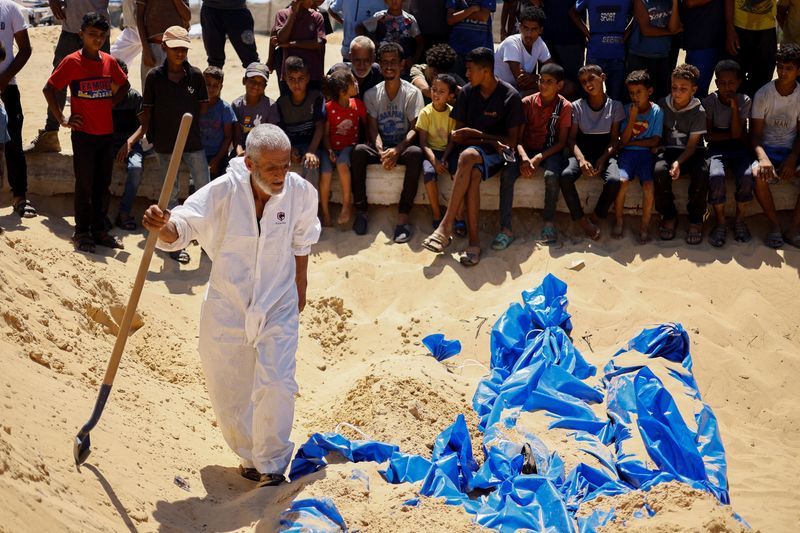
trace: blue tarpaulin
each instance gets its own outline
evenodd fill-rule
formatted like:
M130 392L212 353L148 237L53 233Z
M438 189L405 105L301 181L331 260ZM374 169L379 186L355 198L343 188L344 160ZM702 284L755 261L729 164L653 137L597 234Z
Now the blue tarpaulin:
M367 441L350 441L337 434L316 434L300 448L292 464L291 479L323 468L325 455L333 450L354 461L389 462L382 474L389 483L420 482L420 495L444 497L449 504L462 505L481 525L502 531L528 530L589 533L613 519L613 509L577 519L574 514L581 504L598 496L614 496L674 479L712 493L723 503L728 503L725 454L714 413L702 400L692 372L689 336L679 324L670 323L644 330L606 364L600 385L591 386L585 381L597 373L570 340L571 318L567 311L566 284L549 274L538 288L522 293L522 303L513 303L496 322L490 335L491 373L478 384L472 401L483 437L484 464L478 469L465 419L462 414L436 438L431 459L401 452L396 445ZM540 411L553 420L548 427L567 431L578 450L592 458L591 464L580 463L567 472L558 453L521 427L516 430L530 446L527 461L536 473L522 473L526 461L520 443L506 437L504 432L515 428L522 411ZM460 344L435 333L422 341L440 361L460 352ZM673 394L684 394L682 405L692 405L693 413L681 412ZM643 516L653 511L643 509Z
M320 499L303 499L294 501L289 509L281 514L279 521L279 531L295 533L331 533L341 531L347 531L345 521L332 501L328 498Z

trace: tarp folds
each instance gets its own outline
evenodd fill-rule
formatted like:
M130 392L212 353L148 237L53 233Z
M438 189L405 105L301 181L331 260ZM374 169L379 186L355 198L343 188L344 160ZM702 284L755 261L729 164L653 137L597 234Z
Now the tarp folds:
M459 340L447 340L443 334L436 333L427 336L422 339L423 345L430 351L432 356L439 361L443 361L460 353L462 348Z
M344 520L331 499L327 498L319 499L303 499L294 501L289 509L281 514L279 521L279 531L294 533L327 533L346 532L347 528Z

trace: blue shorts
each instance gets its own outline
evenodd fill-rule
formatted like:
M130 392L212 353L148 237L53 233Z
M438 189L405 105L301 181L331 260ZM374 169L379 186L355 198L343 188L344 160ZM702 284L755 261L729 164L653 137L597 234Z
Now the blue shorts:
M619 152L617 160L619 172L620 181L630 181L638 177L641 183L653 182L654 178L653 172L654 168L653 154L648 150L638 150L624 149Z
M433 164L426 158L423 162L423 178L425 183L438 180L438 175ZM452 174L454 174L457 168L458 157L458 153L454 152L451 152L446 163L447 163L448 171ZM441 159L444 153L444 150L432 150L437 160Z
M322 156L320 159L320 171L323 173L328 173L332 172L335 165L342 164L349 166L351 153L354 147L355 146L348 146L340 150L334 150L336 157L336 162L335 164L331 161L327 151L323 150Z
M479 153L482 159L482 163L476 164L473 168L480 170L482 174L482 180L487 180L496 174L500 172L505 165L505 159L495 150L488 152L479 146L469 146L465 149L474 149Z

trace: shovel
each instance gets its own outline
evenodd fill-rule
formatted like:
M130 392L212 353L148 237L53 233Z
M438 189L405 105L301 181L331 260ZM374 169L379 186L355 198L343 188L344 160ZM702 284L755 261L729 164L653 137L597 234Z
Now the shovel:
M86 461L90 453L90 432L98 423L110 394L111 389L128 337L131 326L158 237L158 233L149 232L134 284L119 330L99 393L89 421L83 426L75 438L73 451L75 460L77 466ZM193 118L191 114L185 113L182 118L159 199L158 206L162 211L166 209L182 156L185 144Z

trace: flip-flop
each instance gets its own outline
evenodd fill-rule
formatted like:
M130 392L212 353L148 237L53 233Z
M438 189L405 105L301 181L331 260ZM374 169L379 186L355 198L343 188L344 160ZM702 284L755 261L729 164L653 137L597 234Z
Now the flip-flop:
M274 474L266 473L260 475L260 479L257 486L260 488L263 487L277 486L281 484L285 481L285 477L280 474Z
M752 236L747 225L744 221L741 220L734 223L734 237L737 242L747 243L751 240Z
M782 235L780 231L775 231L769 233L766 238L765 243L768 247L775 249L781 248L785 242Z
M685 242L690 245L697 245L701 243L703 238L702 229L702 224L690 224L688 228L686 233Z
M179 251L170 252L169 255L172 259L182 264L188 264L190 261L190 257L188 253L184 250L177 250Z
M710 244L714 247L722 247L726 242L726 238L727 228L725 224L719 224L713 228L709 235L708 240Z
M516 238L503 232L499 232L491 244L491 248L498 251L505 250Z
M409 242L411 238L413 233L413 229L411 225L406 223L407 224L400 224L395 227L393 239L394 243L400 244Z
M540 237L540 241L545 244L548 245L556 244L558 240L558 236L557 231L554 226L546 226L541 230Z
M448 237L437 231L435 231L424 240L422 243L423 248L435 253L442 253L452 241L452 237Z
M659 235L660 239L666 241L673 240L676 235L676 225L674 221L671 221L673 225L669 226L667 225L667 221L664 221L659 227Z
M480 262L480 255L481 253L480 248L468 247L459 257L459 261L462 265L470 267L475 266Z
M255 468L246 468L242 465L239 465L239 474L244 478L252 481L259 482L261 477L260 472Z
M32 218L37 216L37 212L29 200L19 200L13 207L14 212L18 214L21 218Z

